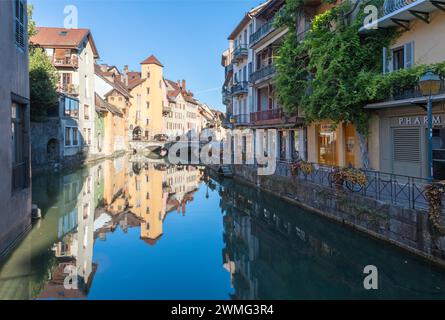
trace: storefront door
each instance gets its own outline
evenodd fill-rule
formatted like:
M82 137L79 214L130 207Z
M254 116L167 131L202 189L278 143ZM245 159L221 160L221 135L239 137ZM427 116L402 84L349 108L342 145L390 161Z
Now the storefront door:
M356 137L356 132L355 127L351 124L347 124L346 123L344 132L345 134L345 142L344 146L345 158L345 166L348 167L355 167L356 165L355 159Z
M318 138L318 163L323 164L334 166L338 166L337 143L337 135L335 130L332 124L322 124L317 126Z

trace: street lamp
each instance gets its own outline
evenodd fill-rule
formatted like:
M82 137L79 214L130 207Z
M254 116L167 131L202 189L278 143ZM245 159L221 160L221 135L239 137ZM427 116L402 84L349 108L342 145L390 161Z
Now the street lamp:
M441 78L430 70L429 70L423 75L422 75L419 81L419 85L422 95L428 97L427 111L428 117L428 170L428 178L431 182L433 178L433 156L432 152L433 120L433 115L432 108L433 110L432 100L432 96L438 94L440 90Z

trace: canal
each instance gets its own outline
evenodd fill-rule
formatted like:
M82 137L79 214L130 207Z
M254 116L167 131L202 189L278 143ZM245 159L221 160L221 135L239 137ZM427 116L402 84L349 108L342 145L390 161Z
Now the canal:
M31 231L0 267L0 299L349 299L445 299L445 270L438 269L404 252L379 242L259 191L229 179L214 181L203 168L188 166L170 166L162 162L133 162L127 156L117 159L104 161L74 172L35 176L33 180L33 200L42 210L43 218L35 223ZM375 265L378 271L378 290L365 290L363 269L368 265Z

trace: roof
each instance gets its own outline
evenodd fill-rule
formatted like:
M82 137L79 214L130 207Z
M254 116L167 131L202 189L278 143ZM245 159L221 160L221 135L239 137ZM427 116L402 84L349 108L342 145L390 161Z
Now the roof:
M96 93L95 94L95 100L96 110L100 112L108 112L108 111L116 115L122 116L123 114L117 107L109 103L104 100Z
M127 87L130 90L134 89L136 87L145 81L147 79L140 78L138 79L130 82L130 80Z
M243 18L229 36L227 40L234 40L237 36L242 30L257 13L267 4L273 0L267 0L267 1L252 9L248 12L245 14Z
M159 66L164 67L160 61L153 55L152 55L146 59L139 64L155 64Z
M36 27L36 34L29 40L33 43L45 48L57 48L78 49L82 44L87 39L91 44L95 59L96 58L100 58L91 33L89 29L68 29L62 28L40 27Z
M103 72L100 66L96 64L95 65L95 74L97 75L114 88L110 92L106 94L108 95L110 93L115 90L119 92L122 95L127 98L130 98L131 96L128 91L124 84L118 78L114 76L114 73L110 74L108 73L110 72ZM113 78L113 82L106 77L109 76Z

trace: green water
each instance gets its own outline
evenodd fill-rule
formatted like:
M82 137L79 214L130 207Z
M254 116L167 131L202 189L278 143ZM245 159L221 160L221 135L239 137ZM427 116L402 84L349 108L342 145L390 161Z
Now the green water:
M0 268L0 299L351 299L445 299L445 271L436 268L406 253L357 233L274 197L230 180L214 181L199 167L171 167L158 163L137 163L125 158L100 163L69 174L36 175L33 180L33 201L42 209L43 219L35 224L29 234ZM363 285L364 267L373 264L378 270L378 290L366 290Z

